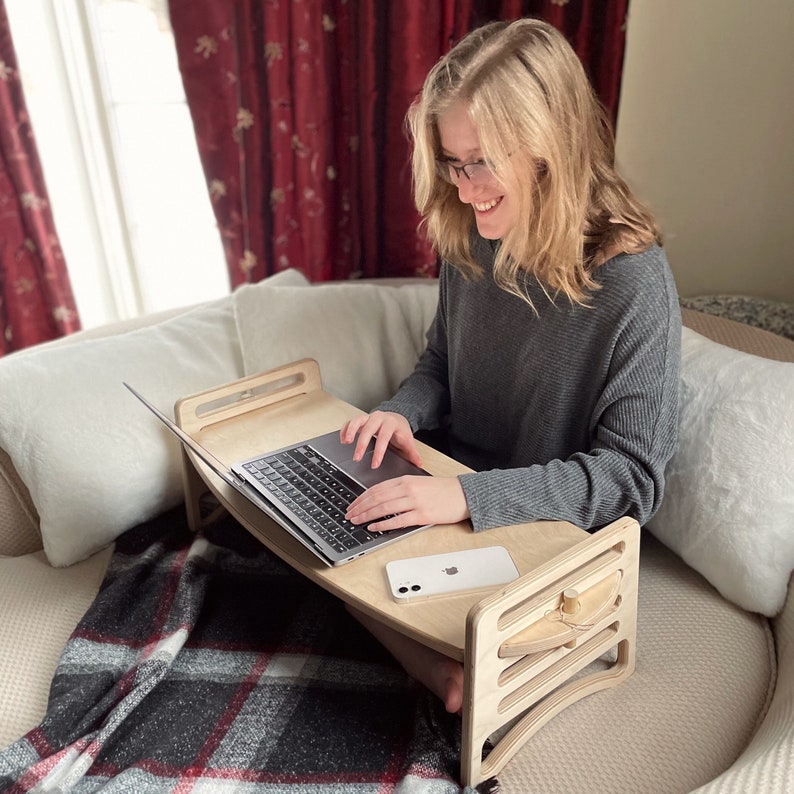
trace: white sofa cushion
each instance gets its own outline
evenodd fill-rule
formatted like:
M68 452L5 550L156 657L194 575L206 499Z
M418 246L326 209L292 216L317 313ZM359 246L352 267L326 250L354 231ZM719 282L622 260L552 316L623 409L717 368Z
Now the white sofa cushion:
M173 415L173 404L179 397L242 377L243 371L231 295L155 325L121 335L26 351L0 360L0 392L3 406L0 415L0 446L8 452L38 511L45 555L53 566L66 566L82 560L113 541L121 532L179 503L182 497L179 445L148 411L121 385L127 380L167 414ZM267 291L272 283L308 284L297 271L290 271L254 286L253 292Z
M771 617L783 607L794 561L794 364L772 361L728 348L684 327L683 331L680 395L680 423L678 449L667 467L665 495L661 506L647 528L710 581L723 596L742 607Z
M366 411L393 395L400 383L412 370L426 343L425 334L435 313L438 292L437 281L399 286L351 283L316 285L309 289L278 286L262 293L251 287L240 288L234 295L237 322L246 376L256 374L302 358L313 358L319 363L324 390Z

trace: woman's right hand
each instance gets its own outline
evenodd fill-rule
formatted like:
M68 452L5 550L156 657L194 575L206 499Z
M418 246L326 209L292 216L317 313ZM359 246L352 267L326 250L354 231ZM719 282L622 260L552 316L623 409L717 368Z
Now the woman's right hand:
M346 444L355 443L354 460L361 460L365 453L371 440L375 437L375 442L372 459L372 468L378 468L382 462L387 448L390 445L409 462L421 468L422 463L414 437L407 419L400 414L393 412L373 411L372 414L360 416L348 421L340 430L340 441Z

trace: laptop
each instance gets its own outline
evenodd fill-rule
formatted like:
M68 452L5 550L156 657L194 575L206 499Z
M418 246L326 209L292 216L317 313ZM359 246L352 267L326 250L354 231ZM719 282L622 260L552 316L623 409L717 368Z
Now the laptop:
M385 532L369 532L366 525L353 525L344 519L347 506L362 492L378 482L405 475L430 476L428 472L412 464L389 448L377 470L370 467L374 444L370 445L361 461L352 460L354 445L341 444L338 431L310 438L295 444L235 462L229 469L128 383L124 383L125 387L153 413L177 438L226 482L281 526L328 566L341 565L428 526L412 526Z

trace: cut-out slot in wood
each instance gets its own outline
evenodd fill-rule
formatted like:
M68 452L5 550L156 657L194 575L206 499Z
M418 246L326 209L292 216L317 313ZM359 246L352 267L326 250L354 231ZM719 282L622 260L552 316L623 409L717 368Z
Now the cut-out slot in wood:
M526 624L538 610L548 611L550 603L558 604L559 595L565 590L572 587L585 589L603 578L606 572L614 572L620 565L624 551L620 543L595 557L544 588L534 593L532 597L518 603L503 613L498 622L498 630L505 631L515 624Z
M566 588L554 600L540 619L503 642L499 651L499 657L514 657L532 654L564 645L574 641L608 614L617 608L622 571L618 570L580 593L577 589L575 598L571 593L574 588ZM576 601L576 608L571 603L571 611L565 612L565 592L568 592L570 601Z
M305 385L306 377L304 373L295 373L287 377L250 387L243 390L231 393L196 406L195 412L196 416L203 419L214 415L220 411L263 396L270 398L287 393L294 396L295 390Z
M180 400L176 403L175 412L183 429L193 435L201 432L204 427L241 416L263 408L282 403L312 392L322 392L319 366L314 359L303 359L289 365L248 377Z
M567 657L561 659L544 670L538 675L527 681L501 699L498 709L499 713L504 713L522 701L529 692L541 693L547 690L558 678L559 673L572 662ZM614 645L620 624L616 622L601 631L576 649L574 661L600 655Z

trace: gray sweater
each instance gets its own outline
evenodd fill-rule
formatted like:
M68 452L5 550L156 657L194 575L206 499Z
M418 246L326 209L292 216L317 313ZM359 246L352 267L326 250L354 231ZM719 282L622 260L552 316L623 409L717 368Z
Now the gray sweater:
M495 286L492 276L494 245L477 236L473 254L486 271L483 279L467 280L447 262L441 267L438 311L427 335L428 344L416 367L393 398L378 407L405 415L414 430L446 428L452 456L477 472L460 476L475 530L541 519L567 520L584 529L598 528L626 514L646 523L659 506L663 494L664 468L676 445L681 322L675 285L663 250L656 246L639 255L617 255L593 274L601 289L593 293L590 308L570 304L564 296L552 304L536 282L528 290L538 314L520 299Z

